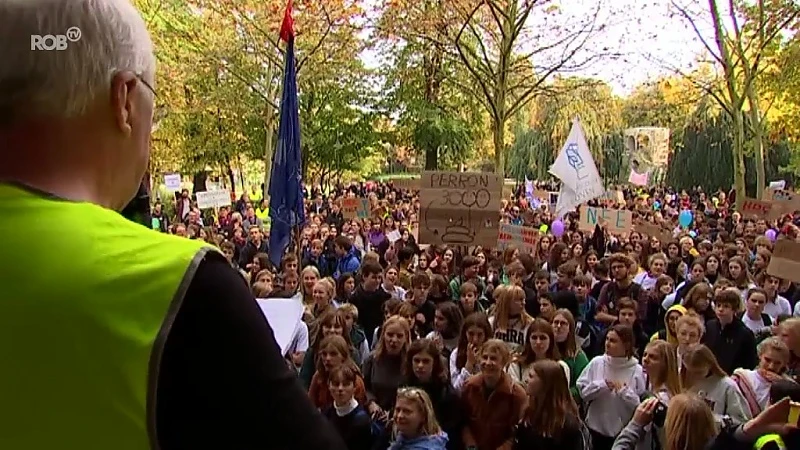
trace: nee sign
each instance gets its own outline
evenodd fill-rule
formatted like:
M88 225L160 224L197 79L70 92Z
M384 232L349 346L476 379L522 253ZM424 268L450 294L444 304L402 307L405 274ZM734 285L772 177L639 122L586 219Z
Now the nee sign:
M615 209L593 207L582 205L579 225L579 229L583 231L593 231L598 224L607 223L609 232L619 234L630 232L632 228L632 212L624 209L619 210Z

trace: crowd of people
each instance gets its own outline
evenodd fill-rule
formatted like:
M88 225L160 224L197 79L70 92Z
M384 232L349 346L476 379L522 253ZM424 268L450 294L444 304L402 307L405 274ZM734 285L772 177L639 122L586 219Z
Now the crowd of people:
M700 190L677 193L664 189L624 190L625 204L601 199L600 205L633 210L639 219L659 226L663 232L648 236L635 231L616 235L602 222L590 234L577 229L577 213L562 219L567 229L560 237L542 232L532 253L508 245L502 251L478 247L469 248L419 244L415 238L420 206L418 192L394 188L391 183L349 184L324 195L318 187L307 192L307 225L276 268L269 260L265 202L253 201L247 193L204 226L198 209L189 206L170 231L218 245L258 298L301 296L305 311L286 356L315 405L338 430L350 449L536 449L556 445L565 449L693 449L707 446L751 445L759 436L735 426L755 422L773 405L789 411L785 396L800 402L800 289L792 282L766 273L775 239L795 238L797 229L789 215L779 223L743 218L720 193L710 198ZM535 208L523 192L503 200L501 221L539 228L555 220L545 203ZM341 206L343 197L370 198L371 216L363 219L344 219ZM691 228L678 225L679 213L688 210L695 216ZM798 446L798 435L791 433L782 439Z

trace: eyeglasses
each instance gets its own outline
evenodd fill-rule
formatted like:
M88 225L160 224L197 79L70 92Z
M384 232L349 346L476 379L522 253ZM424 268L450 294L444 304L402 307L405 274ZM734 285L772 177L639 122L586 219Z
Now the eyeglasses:
M154 97L158 97L158 96L155 90L152 85L145 80L143 74L139 73L135 75L139 80L142 84L143 84L153 93Z
M555 320L552 322L552 326L554 327L569 326L569 323L566 321Z

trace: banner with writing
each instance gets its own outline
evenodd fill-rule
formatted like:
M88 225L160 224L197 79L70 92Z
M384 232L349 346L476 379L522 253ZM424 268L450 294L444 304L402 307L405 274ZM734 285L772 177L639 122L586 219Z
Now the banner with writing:
M539 238L539 231L534 228L508 224L500 224L499 231L499 237L497 243L497 250L505 250L509 245L513 245L522 252L527 253L536 253L536 245Z
M784 239L776 241L772 256L767 271L768 274L779 278L795 282L800 282L800 243Z
M612 233L620 234L632 231L632 211L621 209L599 208L582 205L579 225L579 229L585 231L593 231L598 224L602 225L605 222L608 226L608 231Z
M420 221L419 242L429 244L493 247L497 244L498 234L498 213L500 208L503 184L503 179L498 175L491 173L481 173L428 171L423 173L421 180L420 201Z
M755 218L758 219L770 219L772 216L773 202L754 199L752 198L745 198L742 204L742 208L741 213L744 219L750 219Z

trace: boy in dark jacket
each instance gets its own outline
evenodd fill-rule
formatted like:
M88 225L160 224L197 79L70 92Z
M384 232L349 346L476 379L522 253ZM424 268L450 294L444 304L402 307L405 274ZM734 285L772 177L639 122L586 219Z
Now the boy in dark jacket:
M727 373L732 373L736 368L753 369L758 363L755 335L742 322L735 314L740 308L741 298L738 291L734 289L726 289L718 292L714 299L716 319L709 320L706 324L706 331L703 337L703 342L714 354L721 368Z

